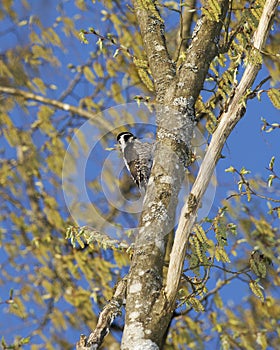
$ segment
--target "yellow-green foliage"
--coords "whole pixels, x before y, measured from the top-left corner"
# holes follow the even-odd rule
[[[221,10],[221,8],[218,1],[216,0],[210,0],[206,2],[205,1],[205,6],[202,7],[202,12],[209,20],[217,22],[220,20]]]
[[[271,101],[275,107],[275,108],[280,109],[280,90],[278,89],[270,89],[267,94],[268,94],[269,97]]]
[[[118,128],[126,129],[136,122],[150,123],[150,115],[145,111],[154,107],[149,101],[156,101],[154,83],[136,17],[136,10],[120,1],[88,1],[84,0],[63,2],[26,1],[2,0],[0,10],[1,34],[0,81],[0,219],[1,272],[0,331],[2,348],[73,349],[73,338],[69,339],[69,333],[83,333],[95,328],[100,311],[112,297],[113,287],[120,278],[128,272],[135,249],[125,239],[122,224],[137,226],[138,215],[128,212],[123,216],[117,208],[123,203],[112,203],[103,195],[103,184],[113,191],[121,181],[115,171],[109,156],[117,154],[114,143]],[[210,217],[194,225],[188,245],[177,301],[178,308],[175,312],[164,348],[169,350],[209,348],[214,344],[225,349],[280,348],[279,325],[280,305],[277,293],[280,284],[279,269],[279,196],[276,190],[279,183],[277,151],[268,156],[268,173],[264,182],[251,174],[249,179],[255,193],[263,193],[269,184],[269,196],[263,200],[250,191],[243,198],[237,187],[246,193],[248,189],[232,166],[224,193],[223,178],[217,185],[223,188],[215,200]],[[259,98],[266,92],[274,107],[280,109],[279,76],[279,32],[272,32],[266,45],[261,52],[252,47],[252,39],[260,19],[265,0],[232,2],[232,13],[223,23],[222,33],[218,43],[219,53],[211,64],[204,87],[196,103],[197,116],[201,119],[198,128],[208,142],[220,121],[220,113],[226,109],[247,64],[266,65],[273,83],[260,88]],[[179,50],[176,37],[185,27],[186,2],[139,0],[134,2],[151,19],[150,36],[159,25],[163,36],[163,22],[167,24],[167,47],[173,60],[180,56],[177,71],[190,57],[186,48],[191,41],[185,40]],[[91,203],[82,203],[80,189],[73,190],[74,183],[67,184],[73,191],[72,205],[84,219],[101,218],[96,227],[79,227],[66,208],[62,186],[62,171],[68,144],[76,132],[77,142],[72,146],[73,155],[67,159],[68,172],[84,177],[73,158],[80,159],[80,153],[94,153],[87,166],[93,170],[86,182]],[[196,2],[194,16],[195,22],[201,14],[210,26],[221,20],[220,0]],[[115,333],[107,335],[103,348],[119,349],[123,319],[119,318],[114,325]],[[99,135],[103,135],[99,146],[109,155],[105,167],[90,146],[98,139]],[[133,203],[138,194],[124,176],[122,195]],[[277,112],[263,117],[266,131],[278,132],[279,120],[269,120],[270,116],[279,116]],[[131,102],[135,99],[139,102],[132,111],[128,108],[105,110],[110,106]],[[77,132],[89,118],[93,124],[93,132],[86,134]],[[104,222],[111,222],[117,236],[111,237]],[[256,108],[251,122],[258,123],[259,115]],[[220,196],[235,195],[222,203]],[[237,294],[233,308],[230,299]],[[69,105],[76,107],[75,112],[69,110]],[[228,298],[223,298],[225,285]],[[96,119],[107,123],[95,124]],[[57,102],[62,103],[64,107],[59,109]],[[97,31],[88,30],[92,25]],[[8,87],[14,93],[5,92]],[[245,103],[246,95],[239,103]]]

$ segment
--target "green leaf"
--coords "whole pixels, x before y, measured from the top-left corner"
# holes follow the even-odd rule
[[[198,239],[201,243],[207,243],[208,240],[205,232],[201,226],[197,224],[194,227],[194,232],[196,235]]]
[[[233,166],[228,167],[230,168],[225,169],[225,172],[229,172],[233,173],[237,171],[236,170]]]
[[[44,96],[46,93],[46,87],[43,81],[41,81],[43,80],[37,77],[35,77],[32,81],[34,85],[40,93],[41,92]]]
[[[18,21],[18,26],[24,26],[28,24],[28,21],[27,20],[23,20],[19,22]]]
[[[226,262],[230,263],[230,260],[226,252],[223,247],[220,246],[216,247],[215,256],[215,257],[217,260],[218,261]]]
[[[89,43],[85,36],[86,31],[84,30],[80,30],[79,35],[80,41],[85,44],[88,44]]]
[[[264,296],[262,290],[261,291],[262,287],[255,281],[250,281],[249,286],[252,292],[259,298],[264,302]]]
[[[268,96],[270,99],[275,108],[280,109],[280,90],[278,89],[273,88],[271,89],[267,92]]]
[[[244,184],[243,181],[239,181],[238,184],[238,189],[241,193],[243,185]]]
[[[251,190],[247,187],[246,186],[246,191],[247,201],[250,202],[251,200]]]
[[[269,163],[269,170],[273,170],[275,160],[275,156],[272,156],[272,157]]]
[[[103,40],[100,38],[99,38],[96,43],[99,48],[100,51],[103,52]]]
[[[245,175],[250,173],[252,172],[248,170],[243,167],[242,168],[240,171],[240,174]]]
[[[96,83],[95,82],[95,76],[91,69],[87,66],[86,65],[83,69],[83,72],[86,79],[92,84]]]
[[[221,13],[221,8],[217,0],[210,0],[206,3],[207,5],[202,7],[202,12],[209,20],[219,22]]]
[[[261,349],[264,350],[266,350],[268,347],[267,339],[266,332],[267,334],[266,329],[265,331],[259,332],[258,331],[256,342],[261,345]]]
[[[230,345],[228,336],[225,334],[221,334],[221,349],[224,350],[230,350],[231,346]]]
[[[229,223],[228,225],[227,223],[227,228],[230,232],[231,233],[234,235],[237,235],[237,225],[233,223]]]
[[[93,65],[94,70],[97,76],[100,78],[104,77],[104,71],[102,65],[98,62],[96,61]]]
[[[271,187],[273,183],[273,179],[274,180],[276,176],[272,174],[270,175],[269,176],[267,182],[268,187]]]

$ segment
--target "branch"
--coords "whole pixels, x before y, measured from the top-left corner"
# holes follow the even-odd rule
[[[15,96],[19,96],[27,100],[31,100],[39,102],[43,104],[52,106],[59,109],[69,112],[73,114],[76,114],[87,119],[92,119],[97,116],[93,113],[95,112],[90,112],[78,107],[52,99],[41,96],[33,93],[18,89],[12,87],[0,86],[0,92]],[[104,127],[108,130],[111,130],[111,125],[106,122],[103,118],[96,118],[96,122],[100,123]]]
[[[154,1],[146,1],[144,7],[144,1],[136,0],[132,1],[137,19],[139,24],[144,47],[146,53],[153,78],[158,102],[162,103],[167,88],[175,75],[175,68],[169,55],[166,44],[164,32],[164,24],[159,12],[154,3]]]
[[[92,28],[90,28],[89,31],[83,30],[80,31],[80,36],[81,34],[83,39],[83,35],[87,35],[92,34],[96,35],[102,42],[105,41],[107,41],[113,45],[117,47],[117,49],[115,53],[114,54],[114,58],[118,52],[122,51],[126,53],[130,58],[134,58],[134,55],[130,53],[130,52],[129,48],[119,43],[110,35],[109,35],[106,37],[102,35]]]
[[[90,334],[88,338],[83,334],[80,336],[80,340],[76,343],[76,350],[95,350],[99,348],[103,341],[105,337],[109,332],[111,324],[118,315],[121,315],[121,308],[124,302],[126,296],[126,292],[127,280],[125,276],[124,278],[117,283],[113,297],[110,301],[104,308],[100,314],[95,330]]]
[[[173,303],[176,297],[184,262],[186,247],[191,231],[193,225],[195,221],[200,202],[207,188],[214,171],[216,165],[220,157],[225,142],[237,123],[242,117],[246,110],[245,104],[248,100],[244,98],[253,83],[261,66],[249,63],[238,86],[237,87],[227,110],[222,113],[219,125],[213,135],[211,141],[188,199],[181,212],[178,227],[175,236],[174,243],[170,257],[170,263],[167,276],[166,291],[167,298],[170,303]],[[253,50],[257,50],[260,52],[264,45],[270,29],[271,23],[277,8],[278,0],[267,0],[257,29],[253,38]]]
[[[185,2],[183,6],[183,1],[181,0],[180,3],[180,27],[177,34],[176,41],[177,52],[175,56],[175,59],[176,63],[179,58],[181,53],[187,49],[188,39],[192,38],[191,37],[191,26],[193,21],[193,17],[196,10],[196,0],[191,0],[186,3]]]
[[[248,99],[252,99],[259,94],[265,92],[267,92],[267,90],[261,90],[261,87],[268,81],[272,78],[270,75],[268,76],[262,80],[252,92],[248,95]]]
[[[217,5],[220,9],[219,21],[211,20],[206,16],[202,16],[197,22],[193,31],[192,40],[186,52],[186,60],[178,68],[177,77],[169,88],[165,97],[165,105],[174,105],[173,100],[175,95],[176,98],[184,98],[192,96],[195,102],[202,88],[211,63],[214,58],[219,52],[217,40],[220,36],[222,28],[228,8],[229,0],[217,0]],[[204,1],[206,9],[209,5],[209,2]]]
[[[280,203],[280,200],[274,198],[259,194],[255,192],[249,187],[248,189],[250,192],[250,194],[260,198],[269,201],[276,203]],[[242,191],[238,193],[234,193],[225,198],[225,200],[228,200],[234,197],[248,196],[248,192],[242,192]]]
[[[246,281],[240,277],[239,276],[243,274],[245,274],[251,281],[251,277],[248,273],[250,270],[248,268],[244,268],[240,271],[232,271],[224,269],[219,266],[215,265],[212,265],[212,267],[215,267],[220,269],[228,273],[232,274],[233,275],[229,277],[223,280],[222,280],[218,283],[216,285],[213,289],[208,291],[207,293],[200,297],[199,301],[202,303],[203,301],[206,302],[210,296],[216,293],[229,283],[231,281],[236,278],[240,280],[245,283],[245,282],[248,283],[248,281]],[[185,315],[186,315],[194,309],[191,305],[189,308],[182,312],[180,312],[180,316]],[[196,292],[195,294],[192,295],[196,295]]]
[[[83,69],[86,67],[90,67],[90,66],[93,62],[93,57],[90,57],[88,61],[83,65],[82,65],[80,70],[78,70],[74,77],[70,82],[68,86],[65,91],[64,90],[58,99],[58,101],[62,101],[70,94],[71,94],[76,86],[80,81],[83,75]]]

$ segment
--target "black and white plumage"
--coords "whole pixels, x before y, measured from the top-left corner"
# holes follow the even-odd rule
[[[154,145],[149,143],[139,141],[139,139],[130,132],[123,132],[117,135],[117,140],[120,146],[123,156],[124,162],[134,181],[139,188],[141,192],[145,192],[148,181],[150,175],[153,159],[153,151]]]

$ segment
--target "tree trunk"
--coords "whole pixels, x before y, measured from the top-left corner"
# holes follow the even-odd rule
[[[191,155],[190,143],[192,137],[195,118],[194,104],[202,87],[211,62],[218,52],[218,46],[217,42],[228,7],[228,0],[219,1],[220,10],[220,21],[213,21],[203,16],[198,22],[193,35],[192,42],[187,52],[187,58],[183,65],[175,72],[165,44],[164,27],[158,11],[152,1],[148,8],[143,7],[143,3],[136,0],[133,3],[143,39],[144,46],[155,85],[157,101],[163,105],[159,107],[157,115],[157,144],[153,168],[144,202],[137,240],[127,283],[126,317],[122,343],[122,350],[137,349],[162,349],[164,336],[171,319],[175,306],[175,300],[168,300],[164,291],[163,268],[167,235],[174,226],[174,220],[178,194],[183,180],[184,168],[189,162]]]

